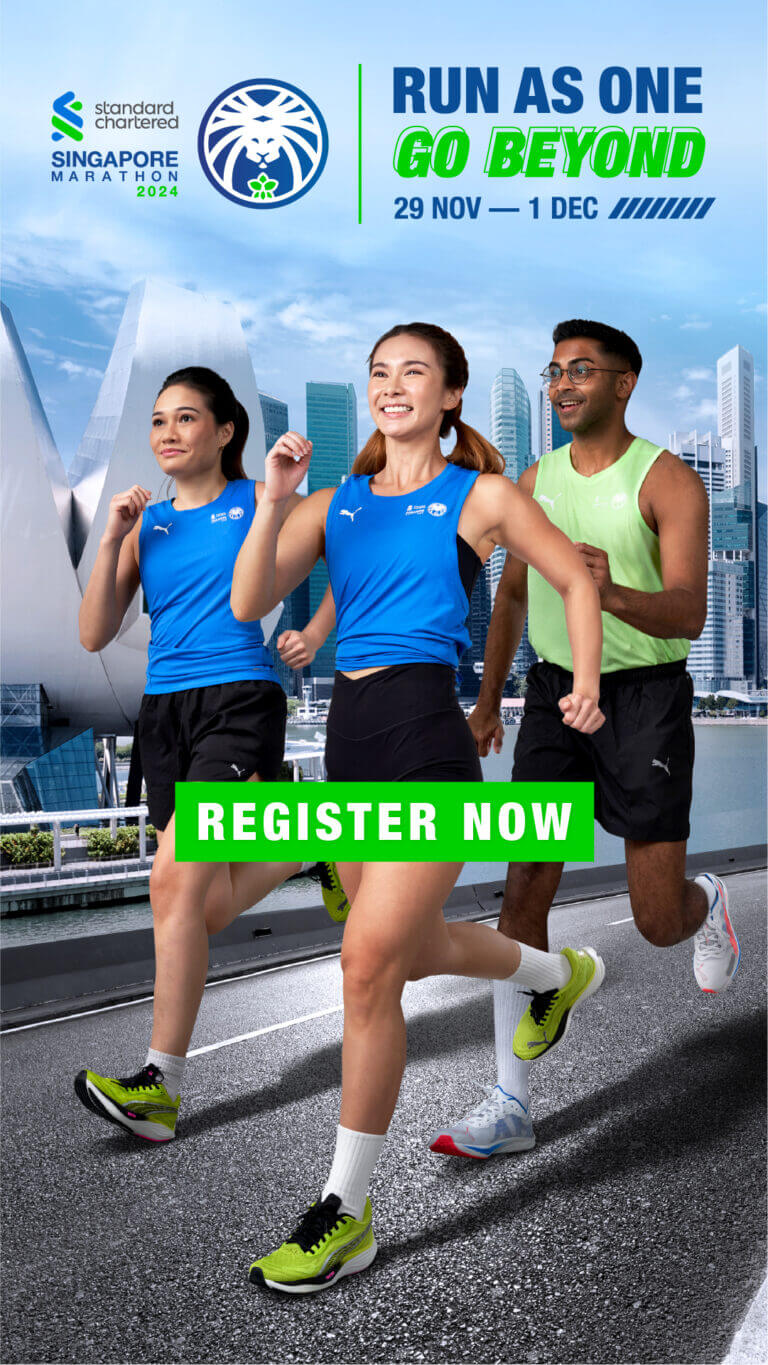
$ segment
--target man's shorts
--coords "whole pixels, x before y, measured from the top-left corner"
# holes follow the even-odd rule
[[[693,684],[684,661],[601,674],[600,707],[607,719],[598,731],[586,736],[565,725],[557,702],[573,689],[573,675],[545,661],[530,669],[523,716],[514,754],[512,781],[586,781],[595,783],[595,817],[607,832],[632,841],[675,842],[688,839],[694,753],[694,739],[691,715]]]
[[[277,780],[284,753],[287,706],[284,691],[275,681],[244,680],[206,686],[172,693],[143,695],[138,721],[138,741],[146,785],[150,821],[162,831],[173,813],[175,800],[174,784],[178,781],[228,781],[246,780],[256,773],[263,780]]]

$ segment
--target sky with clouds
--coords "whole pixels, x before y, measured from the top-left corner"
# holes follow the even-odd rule
[[[432,1],[365,9],[334,0],[269,7],[237,0],[137,3],[120,8],[82,0],[75,12],[28,0],[5,17],[4,163],[6,188],[4,288],[65,463],[71,462],[93,405],[131,284],[149,275],[232,302],[245,329],[259,386],[288,402],[292,424],[303,426],[306,380],[352,381],[360,399],[361,439],[370,427],[365,401],[365,357],[377,335],[397,321],[425,318],[455,331],[469,356],[471,374],[464,415],[487,431],[489,384],[500,365],[517,367],[535,404],[539,372],[549,357],[551,327],[563,316],[595,316],[624,328],[638,341],[646,363],[630,412],[633,429],[663,444],[671,429],[716,428],[714,368],[718,356],[738,342],[753,353],[756,365],[757,440],[765,469],[765,271],[764,6],[756,0],[732,0],[725,26],[721,2],[650,0],[617,27],[615,4],[603,0],[537,9],[524,0],[447,7]],[[558,114],[514,115],[512,105],[523,66],[539,66],[545,77],[562,64],[580,68],[586,103],[572,124],[695,124],[707,137],[706,163],[694,182],[651,182],[650,191],[715,195],[715,208],[700,222],[609,222],[606,215],[619,193],[642,193],[646,186],[586,177],[566,184],[565,193],[599,193],[602,215],[594,222],[533,221],[526,207],[533,194],[563,193],[564,182],[490,181],[483,174],[484,149],[494,123],[558,123]],[[277,76],[306,91],[324,112],[331,147],[325,171],[309,194],[282,209],[260,212],[234,205],[213,190],[196,159],[197,129],[210,100],[236,81],[257,76]],[[51,184],[51,101],[69,88],[83,101],[87,148],[179,147],[180,174],[176,199],[138,200],[132,184]],[[395,116],[391,110],[394,65],[500,67],[500,114]],[[599,73],[607,66],[701,66],[703,113],[612,116],[599,109],[595,94]],[[463,124],[473,139],[470,166],[459,181],[399,180],[391,167],[395,139],[408,122]],[[523,206],[520,214],[481,214],[476,222],[394,221],[395,195],[479,194],[483,202]],[[99,101],[174,101],[181,122],[177,133],[97,133],[92,127],[93,107]],[[363,223],[357,223],[357,63],[363,71]]]

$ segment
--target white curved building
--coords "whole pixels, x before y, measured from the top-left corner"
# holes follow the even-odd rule
[[[138,481],[162,497],[160,473],[149,445],[150,417],[158,391],[169,372],[187,365],[206,365],[223,374],[248,412],[251,429],[244,460],[250,477],[263,478],[265,449],[263,423],[257,384],[245,338],[234,308],[203,295],[156,281],[145,281],[132,288],[99,393],[68,481],[9,310],[2,309],[2,519],[0,641],[3,683],[43,685],[55,719],[79,729],[93,728],[96,734],[129,734],[133,730],[144,686],[149,624],[138,593],[118,637],[99,654],[88,654],[79,644],[77,621],[82,592],[92,568],[112,495]]]

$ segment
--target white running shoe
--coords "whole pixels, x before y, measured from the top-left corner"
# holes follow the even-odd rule
[[[508,1094],[498,1085],[484,1087],[487,1096],[473,1109],[454,1124],[437,1131],[430,1140],[430,1149],[440,1154],[463,1156],[481,1160],[500,1154],[530,1150],[536,1145],[530,1116],[518,1100]]]
[[[705,891],[709,904],[709,911],[694,940],[693,970],[697,981],[703,993],[720,993],[728,987],[739,965],[740,948],[728,914],[728,894],[724,883],[712,874],[703,874],[694,880]]]

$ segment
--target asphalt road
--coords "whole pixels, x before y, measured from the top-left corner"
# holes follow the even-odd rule
[[[338,1106],[341,978],[336,957],[212,987],[207,992],[192,1047],[201,1048],[321,1010],[334,1012],[203,1053],[189,1061],[179,1138],[165,1147],[140,1144],[88,1114],[72,1095],[72,1077],[81,1066],[123,1075],[142,1064],[151,1006],[141,1004],[10,1034],[3,1039],[3,1360],[10,1362],[258,1362],[415,1361],[444,1362],[720,1362],[764,1276],[765,874],[749,872],[731,880],[732,915],[742,943],[742,963],[731,990],[720,998],[702,997],[691,973],[689,944],[657,951],[640,939],[623,896],[565,907],[552,915],[553,945],[592,943],[607,961],[606,984],[575,1021],[566,1045],[536,1070],[533,1100],[537,1145],[532,1152],[479,1163],[435,1156],[425,1146],[430,1130],[478,1099],[482,1080],[494,1080],[490,988],[485,984],[445,978],[413,984],[406,993],[411,1055],[401,1098],[371,1192],[380,1254],[370,1270],[317,1296],[299,1299],[265,1294],[246,1280],[249,1260],[279,1243],[321,1185],[330,1162]]]

